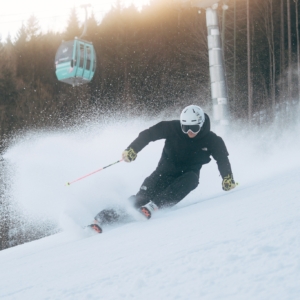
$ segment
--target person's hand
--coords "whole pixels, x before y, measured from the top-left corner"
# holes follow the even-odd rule
[[[224,191],[230,191],[230,190],[235,188],[237,186],[237,182],[236,184],[233,178],[233,175],[232,174],[228,174],[228,175],[224,177],[222,183],[222,187]]]
[[[131,162],[135,160],[137,156],[137,154],[134,150],[133,148],[127,148],[122,154],[122,158],[123,158],[125,162]]]

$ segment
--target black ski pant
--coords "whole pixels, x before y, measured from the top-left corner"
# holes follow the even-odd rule
[[[140,206],[144,205],[150,201],[154,202],[159,208],[172,206],[176,204],[180,201],[199,185],[199,172],[191,171],[182,171],[164,172],[161,170],[157,169],[148,177],[144,181],[139,191],[136,196],[132,196],[129,201],[132,201],[135,208],[139,208]]]

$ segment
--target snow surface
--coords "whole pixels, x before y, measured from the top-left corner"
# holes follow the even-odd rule
[[[239,299],[300,299],[300,185],[299,128],[288,132],[258,131],[250,135],[242,131],[230,134],[225,140],[228,148],[235,178],[241,184],[234,191],[222,192],[221,179],[214,161],[202,168],[199,187],[172,209],[157,212],[150,221],[138,221],[105,229],[103,234],[89,236],[79,227],[90,223],[96,213],[107,206],[122,203],[129,196],[136,193],[144,178],[154,170],[160,156],[164,141],[153,142],[139,154],[137,160],[130,164],[120,163],[68,187],[64,184],[120,159],[120,154],[137,135],[140,130],[148,127],[157,121],[135,120],[114,125],[94,123],[70,131],[29,133],[18,140],[4,156],[14,170],[10,195],[30,217],[41,215],[60,222],[63,232],[43,239],[8,249],[0,252],[0,299]]]

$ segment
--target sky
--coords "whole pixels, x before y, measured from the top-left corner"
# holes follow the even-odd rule
[[[33,15],[37,18],[43,31],[47,31],[50,30],[56,32],[64,30],[72,7],[76,7],[80,22],[84,22],[84,9],[79,7],[83,4],[91,4],[91,8],[89,8],[89,15],[93,11],[98,22],[100,22],[104,15],[116,4],[116,0],[91,0],[87,1],[77,0],[54,0],[50,1],[30,0],[25,1],[23,0],[11,0],[7,1],[1,1],[0,8],[0,34],[2,41],[5,41],[8,35],[10,35],[13,41],[23,22],[26,23],[30,16]],[[125,7],[129,6],[133,3],[138,9],[142,9],[143,5],[149,4],[149,0],[121,0],[121,4]]]

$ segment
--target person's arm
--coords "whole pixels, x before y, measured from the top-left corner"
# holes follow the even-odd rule
[[[216,161],[218,166],[219,171],[222,177],[223,178],[229,174],[232,174],[231,166],[228,157],[229,154],[222,138],[216,135],[214,135],[211,143],[210,148],[213,157]]]
[[[136,159],[137,153],[139,152],[147,145],[151,142],[154,141],[161,139],[165,139],[167,136],[167,121],[163,121],[141,132],[140,133],[136,139],[126,148],[122,155],[124,160],[127,162],[130,162]]]
[[[232,169],[231,170],[231,165],[228,158],[229,153],[228,152],[224,142],[222,138],[215,135],[214,136],[211,146],[211,152],[213,157],[216,161],[218,166],[218,168],[223,180],[222,182],[222,186],[223,190],[228,191],[236,187],[236,184],[233,178]]]
[[[167,122],[163,121],[141,132],[140,133],[136,139],[130,144],[128,148],[132,148],[134,149],[136,153],[140,152],[143,148],[151,142],[154,141],[167,138],[166,137],[166,130]]]

